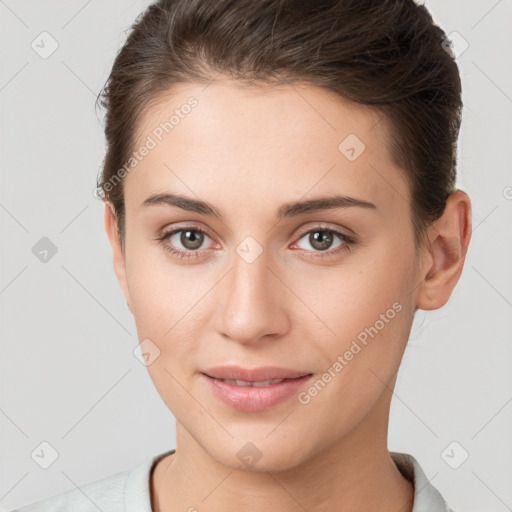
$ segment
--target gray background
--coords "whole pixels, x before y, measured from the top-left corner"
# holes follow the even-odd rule
[[[147,458],[174,447],[174,419],[153,386],[146,369],[133,354],[137,339],[134,320],[125,304],[113,271],[111,251],[103,226],[103,205],[92,193],[104,151],[102,112],[95,113],[94,101],[109,72],[115,54],[137,14],[149,3],[145,0],[5,1],[0,1],[2,62],[0,68],[1,177],[0,192],[1,253],[0,298],[1,315],[0,398],[1,458],[0,509],[8,510],[135,466]],[[465,105],[459,152],[459,187],[468,192],[473,202],[474,231],[465,271],[449,303],[438,312],[418,312],[400,372],[391,411],[389,449],[412,453],[452,507],[460,512],[512,510],[512,380],[510,375],[512,318],[512,204],[511,145],[512,103],[511,39],[512,1],[431,0],[425,3],[446,33],[457,32],[470,46],[456,58],[461,70]],[[30,45],[45,30],[58,42],[58,50],[44,60]],[[45,441],[58,452],[58,459],[44,470],[30,456]],[[59,251],[44,264],[31,250],[44,236],[50,239]],[[461,462],[465,450],[470,456],[455,470],[451,466]]]

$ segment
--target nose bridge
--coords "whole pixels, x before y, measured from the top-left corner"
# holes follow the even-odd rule
[[[279,283],[270,267],[270,258],[268,253],[253,237],[247,237],[237,246],[232,259],[232,269],[222,292],[226,300],[220,300],[221,311],[218,316],[218,331],[236,341],[246,343],[259,340],[262,336],[278,333],[283,327],[284,312],[281,305],[277,304],[277,297],[281,295],[275,288]]]

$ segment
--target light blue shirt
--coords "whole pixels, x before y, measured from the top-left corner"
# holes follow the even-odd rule
[[[22,507],[10,512],[96,512],[100,510],[106,512],[152,512],[150,494],[150,477],[152,468],[162,458],[174,452],[170,451],[154,456],[132,469],[117,473],[82,486]],[[390,452],[392,458],[400,471],[414,486],[414,497],[413,512],[454,512],[447,504],[437,489],[431,485],[415,458],[408,454],[395,452]]]

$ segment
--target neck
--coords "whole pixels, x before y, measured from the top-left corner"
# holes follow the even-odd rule
[[[339,512],[358,510],[386,512],[412,512],[414,486],[404,478],[395,465],[387,448],[387,429],[389,398],[376,405],[359,425],[329,447],[305,459],[303,463],[287,470],[275,472],[262,472],[244,471],[225,466],[214,459],[195,441],[181,424],[177,423],[177,448],[175,453],[161,460],[154,471],[152,485],[155,512],[173,512],[179,510],[202,510],[206,506],[209,512],[225,512],[229,510],[242,510],[250,512],[272,509],[286,512],[335,510]]]

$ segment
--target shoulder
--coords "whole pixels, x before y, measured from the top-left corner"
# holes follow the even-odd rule
[[[410,454],[395,452],[389,452],[397,467],[404,477],[413,483],[414,487],[414,500],[412,512],[454,512],[448,505],[443,497],[436,487],[434,487],[424,472],[418,461]]]
[[[124,471],[109,476],[69,490],[60,494],[55,495],[17,509],[11,512],[65,512],[71,509],[75,512],[98,512],[98,509],[113,512],[120,512],[124,510],[124,493],[126,481],[130,471]]]
[[[172,451],[148,458],[134,468],[113,474],[101,479],[74,488],[67,491],[24,506],[10,512],[70,512],[98,512],[98,510],[112,512],[152,512],[150,493],[150,477],[152,469],[157,461]]]

